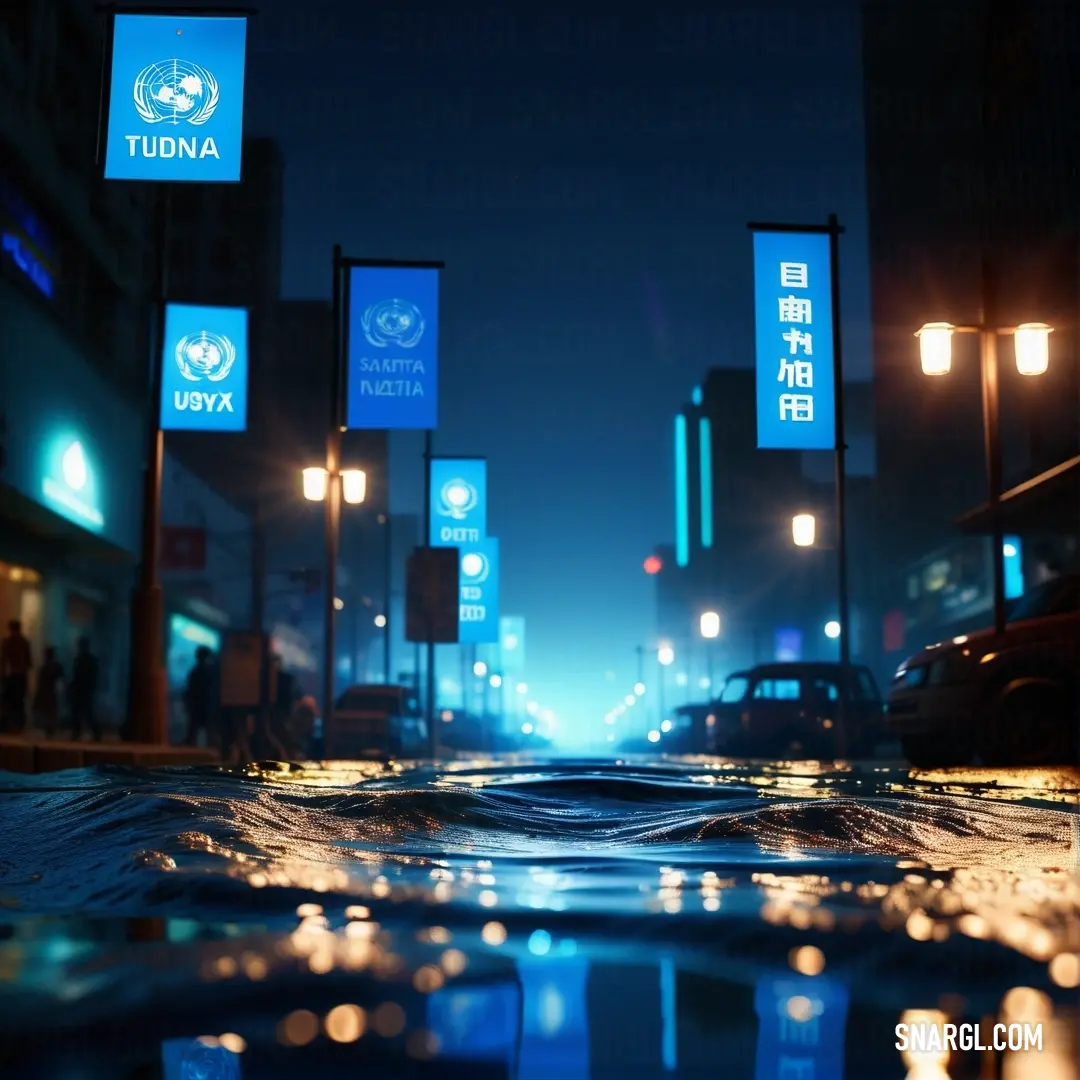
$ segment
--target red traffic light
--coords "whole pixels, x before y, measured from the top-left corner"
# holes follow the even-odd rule
[[[646,573],[650,575],[656,575],[663,569],[663,561],[657,555],[650,555],[644,562],[643,567]]]

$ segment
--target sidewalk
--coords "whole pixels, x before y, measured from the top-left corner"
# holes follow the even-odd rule
[[[76,741],[62,734],[48,740],[44,734],[36,731],[22,734],[0,734],[0,771],[34,774],[109,764],[148,766],[211,764],[221,761],[218,752],[212,749],[181,746],[162,746],[122,741],[114,735],[106,735],[102,742]]]

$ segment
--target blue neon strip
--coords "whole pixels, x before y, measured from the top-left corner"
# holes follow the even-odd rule
[[[713,501],[712,478],[711,427],[709,418],[703,417],[699,421],[700,490],[701,496],[701,541],[703,548],[710,549],[713,543]]]
[[[687,427],[685,415],[679,414],[675,422],[675,500],[676,522],[676,562],[679,567],[687,567],[689,560],[689,515],[687,449]]]

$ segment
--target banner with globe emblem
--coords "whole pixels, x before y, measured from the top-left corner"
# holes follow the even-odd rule
[[[168,14],[115,14],[112,28],[104,175],[106,179],[160,182],[240,182],[241,170],[247,17],[229,15],[179,16]]]
[[[162,430],[237,432],[246,430],[248,386],[248,311],[240,308],[168,303],[166,307],[161,383],[160,426]]]
[[[460,600],[458,642],[466,644],[482,644],[499,642],[499,540],[492,538],[460,544]]]
[[[433,430],[437,427],[438,401],[439,277],[441,263],[381,265],[350,261],[345,266],[345,359],[347,376],[346,425],[349,429]]]
[[[483,540],[486,536],[487,482],[487,461],[482,458],[436,458],[430,460],[430,488],[431,492],[429,545],[433,547],[459,546]]]

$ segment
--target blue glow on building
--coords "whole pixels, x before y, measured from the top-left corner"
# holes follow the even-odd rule
[[[703,548],[708,549],[713,545],[713,510],[711,421],[703,416],[699,421],[699,459],[701,511],[701,541]]]
[[[689,517],[687,447],[687,425],[685,416],[680,413],[675,420],[675,460],[676,562],[679,567],[687,567],[689,560]]]
[[[676,974],[674,960],[666,956],[660,963],[660,986],[661,1008],[662,1038],[661,1047],[663,1068],[668,1072],[676,1072],[678,1065],[677,1042],[677,1021]]]
[[[691,399],[694,406],[701,406],[703,399],[702,391],[700,386],[695,386],[692,391],[692,395]]]

